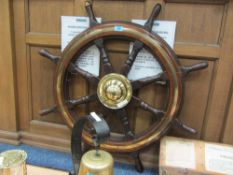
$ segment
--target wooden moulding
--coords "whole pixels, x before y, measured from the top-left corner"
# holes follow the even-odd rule
[[[144,2],[145,0],[120,0],[120,1],[141,1]],[[107,1],[119,1],[119,0],[107,0]],[[101,1],[101,0],[95,0],[95,1]],[[102,1],[103,1],[103,0]],[[106,1],[106,0],[105,1]]]
[[[165,2],[172,3],[189,3],[198,4],[196,3],[201,4],[225,4],[229,2],[229,0],[164,0]]]
[[[164,0],[165,2],[174,3],[193,3],[208,4],[224,4],[229,2],[229,0]],[[146,0],[119,0],[122,1],[140,1],[144,2]],[[106,0],[109,1],[120,1],[118,0]],[[104,1],[102,0],[94,0],[97,1]]]
[[[61,46],[61,42],[60,40],[61,36],[58,34],[52,34],[38,33],[28,32],[26,35],[26,43],[31,45],[48,46],[59,47]]]
[[[199,43],[197,44],[190,43],[184,42],[176,42],[175,45],[174,49],[177,55],[182,56],[202,57],[213,58],[219,58],[220,56],[220,46],[218,45],[208,45]],[[34,33],[30,32],[26,34],[26,43],[30,45],[41,46],[55,47],[59,47],[61,46],[60,39],[60,35],[47,34],[43,33]],[[110,51],[115,51],[128,53],[128,49],[125,48],[125,45],[117,45],[110,44],[107,49]]]
[[[21,143],[20,138],[20,133],[18,132],[14,132],[10,131],[0,130],[0,143],[5,143],[10,144],[17,145]]]

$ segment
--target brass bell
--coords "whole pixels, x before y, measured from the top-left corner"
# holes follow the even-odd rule
[[[114,162],[113,158],[111,154],[103,150],[99,150],[99,145],[107,140],[110,136],[110,130],[106,122],[102,117],[101,115],[97,115],[94,111],[91,114],[85,117],[81,117],[75,124],[72,130],[71,143],[71,148],[72,156],[75,172],[71,174],[78,175],[113,175],[113,170]],[[93,136],[93,141],[95,146],[95,150],[92,150],[88,151],[84,154],[83,155],[82,148],[82,131],[86,122],[90,121],[95,131],[95,133]]]
[[[82,158],[80,168],[79,175],[113,175],[113,160],[112,156],[108,152],[101,150],[100,149],[98,153],[96,153],[96,150],[92,150],[85,153]]]

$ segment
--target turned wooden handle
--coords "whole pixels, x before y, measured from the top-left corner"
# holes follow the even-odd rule
[[[141,161],[139,153],[135,153],[133,156],[133,157],[135,161],[135,167],[137,171],[141,173],[142,172],[144,171],[144,167],[142,161]]]
[[[152,113],[157,117],[160,119],[165,113],[164,111],[157,109],[151,106],[145,102],[140,99],[140,98],[133,96],[132,99],[138,106],[147,111]]]
[[[177,118],[174,120],[174,124],[178,126],[179,127],[180,127],[186,131],[192,134],[196,135],[198,132],[198,131],[193,128],[192,128],[188,126],[178,119]]]
[[[196,71],[207,68],[208,67],[208,63],[206,62],[202,62],[189,66],[184,66],[181,68],[184,74],[186,75],[190,73],[191,72]]]
[[[43,49],[39,51],[39,54],[42,56],[47,58],[51,61],[57,63],[57,61],[61,58],[52,54],[48,51],[44,49]]]
[[[152,31],[152,29],[154,22],[155,18],[159,15],[161,8],[161,4],[156,4],[153,9],[150,16],[144,26],[145,29],[150,32]]]
[[[92,6],[92,1],[86,1],[85,3],[85,7],[89,17],[90,23],[90,27],[94,26],[94,25],[98,24],[98,23],[94,14]]]
[[[55,106],[45,109],[41,110],[39,113],[39,115],[44,116],[50,113],[58,111],[57,110],[57,106]]]

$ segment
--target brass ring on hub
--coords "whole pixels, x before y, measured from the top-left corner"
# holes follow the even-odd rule
[[[132,95],[132,89],[130,81],[124,76],[120,74],[112,73],[104,76],[100,81],[97,88],[97,94],[100,101],[103,105],[110,109],[119,109],[124,107],[130,102]]]
[[[159,123],[153,124],[141,135],[137,136],[132,140],[120,140],[122,141],[111,140],[101,146],[103,149],[114,152],[133,152],[141,149],[160,139],[161,136],[164,135],[169,128],[171,123],[178,113],[182,103],[183,91],[183,84],[180,67],[175,54],[173,51],[158,35],[150,33],[138,25],[124,22],[111,22],[107,23],[103,23],[90,28],[75,37],[65,49],[62,55],[62,59],[58,63],[56,70],[56,73],[54,85],[55,96],[58,108],[67,125],[72,128],[75,121],[72,113],[68,108],[65,97],[65,76],[71,61],[83,52],[84,49],[89,45],[100,38],[118,37],[121,38],[123,37],[142,42],[158,60],[166,73],[169,82],[168,85],[169,90],[168,95],[167,109],[164,116]],[[85,142],[91,145],[92,141],[91,135],[85,131],[83,134],[83,138]],[[109,98],[117,99],[120,95],[118,88],[116,96]],[[120,27],[121,30],[116,30],[116,26]]]

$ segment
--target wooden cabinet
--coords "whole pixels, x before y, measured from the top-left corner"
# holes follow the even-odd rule
[[[40,48],[45,48],[55,54],[60,55],[60,37],[61,15],[68,15],[86,16],[84,5],[84,0],[9,0],[1,0],[0,5],[0,108],[0,141],[15,143],[19,142],[61,150],[69,150],[69,143],[70,133],[59,114],[55,113],[42,117],[37,113],[42,109],[53,105],[53,80],[55,65],[37,54]],[[120,1],[116,0],[94,0],[94,12],[105,21],[112,20],[129,20],[133,18],[144,19],[148,17],[155,3],[162,3],[162,10],[159,16],[160,20],[173,20],[177,21],[175,45],[175,51],[184,66],[203,60],[208,61],[209,67],[205,70],[193,73],[187,77],[184,105],[179,117],[186,123],[198,130],[199,134],[195,136],[185,135],[174,130],[173,134],[216,142],[221,142],[233,144],[233,134],[230,130],[233,126],[232,103],[233,47],[233,1],[219,0],[143,0],[139,1],[129,0]],[[108,50],[113,58],[127,55],[128,50],[121,44],[109,46]],[[135,130],[150,123],[148,116],[141,120],[138,116],[143,114],[138,112],[133,119]],[[139,93],[153,103],[157,92],[149,87],[147,93]],[[145,153],[145,161],[152,163],[157,156]]]

